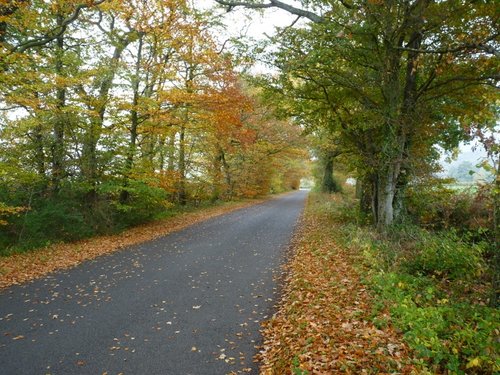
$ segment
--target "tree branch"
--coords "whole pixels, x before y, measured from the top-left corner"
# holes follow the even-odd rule
[[[63,21],[59,27],[53,30],[50,34],[27,41],[16,46],[11,49],[11,53],[22,53],[31,48],[43,46],[49,43],[64,34],[68,26],[72,23],[77,20],[82,10],[90,7],[95,6],[102,4],[106,0],[98,0],[85,4],[81,4],[77,5],[75,9],[71,15]]]
[[[321,23],[325,22],[325,18],[313,12],[292,6],[281,1],[277,0],[271,0],[267,3],[256,3],[245,1],[221,0],[216,0],[216,2],[227,7],[229,12],[232,8],[241,6],[242,7],[253,9],[257,9],[278,8],[300,17],[304,17],[316,23]]]
[[[454,48],[432,49],[418,49],[406,47],[398,47],[399,51],[400,50],[425,54],[438,54],[455,53],[470,50],[479,50],[488,53],[497,57],[500,57],[500,51],[496,48],[492,46],[487,45],[486,43],[497,39],[500,34],[495,34],[490,37],[484,41],[479,43],[468,43]]]

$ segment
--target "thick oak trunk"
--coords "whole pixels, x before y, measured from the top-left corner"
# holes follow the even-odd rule
[[[335,154],[329,153],[324,156],[323,167],[323,174],[321,182],[321,191],[327,193],[332,193],[339,192],[340,188],[335,180],[333,176],[334,166],[334,162]]]

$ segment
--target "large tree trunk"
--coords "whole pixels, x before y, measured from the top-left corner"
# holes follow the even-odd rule
[[[359,206],[360,212],[367,215],[371,213],[372,191],[372,182],[373,178],[369,176],[364,177],[357,178],[356,185],[356,196],[359,200]]]
[[[374,214],[375,224],[379,231],[383,231],[394,222],[394,201],[401,162],[401,152],[400,141],[398,138],[401,128],[400,114],[401,108],[401,91],[400,72],[402,52],[397,47],[401,47],[404,39],[400,38],[393,40],[388,39],[384,41],[385,63],[382,76],[382,92],[384,100],[384,117],[383,130],[385,144],[382,146],[375,174],[376,175],[375,184],[373,191],[372,209]],[[391,22],[387,22],[384,32],[386,36],[396,35],[395,32],[396,25]]]
[[[394,168],[389,168],[384,173],[380,173],[377,179],[376,210],[376,223],[377,229],[383,231],[388,226],[392,224],[394,219],[394,199],[396,192],[396,182],[397,176],[395,173]]]
[[[339,192],[340,188],[335,180],[333,176],[335,154],[331,153],[327,153],[324,157],[323,164],[323,174],[321,182],[321,191],[327,193],[332,193]]]
[[[401,156],[399,161],[400,169],[396,183],[396,189],[394,201],[394,220],[397,222],[402,222],[406,213],[405,206],[405,197],[406,189],[408,185],[411,171],[411,149],[410,151],[413,135],[414,124],[418,119],[418,115],[416,111],[417,101],[417,78],[418,66],[417,68],[419,53],[416,51],[420,48],[422,41],[422,34],[418,29],[412,33],[408,46],[414,50],[408,52],[406,67],[406,71],[405,82],[401,112],[401,121],[400,130],[398,136],[398,142],[401,148],[400,152]],[[423,21],[421,18],[419,21],[420,27]]]

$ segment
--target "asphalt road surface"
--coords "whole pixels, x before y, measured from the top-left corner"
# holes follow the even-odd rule
[[[86,262],[72,269],[59,272],[27,284],[6,289],[0,293],[0,374],[5,375],[48,374],[138,374],[174,374],[226,374],[232,371],[256,374],[258,369],[252,358],[260,341],[259,324],[271,316],[278,295],[275,277],[280,270],[292,233],[303,208],[306,192],[300,190],[266,202],[205,221],[173,234]]]

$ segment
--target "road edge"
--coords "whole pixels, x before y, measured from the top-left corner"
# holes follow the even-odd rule
[[[55,272],[72,268],[84,262],[122,250],[128,247],[150,241],[170,234],[186,228],[192,225],[235,211],[264,203],[294,192],[292,191],[248,201],[229,203],[224,205],[206,208],[155,221],[130,228],[118,234],[97,236],[74,242],[54,244],[25,253],[11,255],[0,259],[0,291],[12,286],[21,284],[35,280]]]

